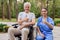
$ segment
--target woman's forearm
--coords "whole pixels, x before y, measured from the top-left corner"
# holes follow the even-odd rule
[[[47,24],[49,28],[53,29],[53,25],[47,22],[46,24]]]
[[[37,26],[37,31],[40,35],[41,33],[41,32]]]

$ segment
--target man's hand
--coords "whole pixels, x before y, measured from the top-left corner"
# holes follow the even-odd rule
[[[29,23],[25,23],[24,25],[23,23],[24,27],[28,27],[30,24]]]
[[[21,24],[20,30],[24,28],[24,27],[28,27],[29,24],[23,24],[22,26]]]
[[[29,19],[27,18],[22,19],[27,22]]]
[[[25,27],[23,26],[21,26],[20,29],[21,30]]]

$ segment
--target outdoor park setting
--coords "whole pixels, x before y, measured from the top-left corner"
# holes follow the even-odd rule
[[[10,28],[13,24],[17,24],[18,20],[18,15],[19,13],[24,11],[24,3],[26,2],[30,2],[31,3],[31,7],[30,11],[34,13],[36,18],[35,19],[37,23],[38,19],[41,15],[41,9],[43,8],[47,8],[48,12],[48,16],[49,16],[54,20],[54,24],[53,35],[53,40],[60,40],[60,0],[0,0],[0,40],[8,40],[8,28]],[[17,38],[16,40],[18,40]],[[34,40],[36,40],[35,38]]]

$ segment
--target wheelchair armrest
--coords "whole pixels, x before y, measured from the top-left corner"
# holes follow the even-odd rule
[[[13,28],[17,28],[18,26],[18,24],[15,24],[11,25],[15,27]]]

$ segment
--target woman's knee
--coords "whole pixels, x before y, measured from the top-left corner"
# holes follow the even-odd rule
[[[36,36],[36,40],[43,40],[44,38],[42,36],[38,35]]]
[[[46,36],[45,40],[53,40],[53,35],[48,35],[50,36]]]

